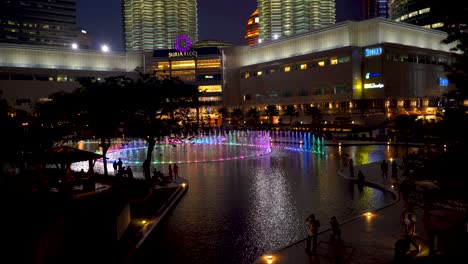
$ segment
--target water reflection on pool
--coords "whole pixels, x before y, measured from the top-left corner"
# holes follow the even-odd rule
[[[337,175],[337,170],[342,166],[342,156],[353,157],[355,165],[379,161],[383,159],[403,155],[405,151],[403,147],[371,146],[325,147],[325,154],[317,154],[306,151],[293,151],[273,145],[270,153],[241,159],[233,159],[221,162],[184,163],[179,165],[179,174],[190,181],[190,189],[168,218],[149,238],[140,250],[134,263],[251,263],[267,251],[287,245],[306,236],[304,220],[310,213],[314,212],[322,224],[322,228],[326,228],[330,217],[335,214],[340,222],[369,210],[376,209],[390,202],[391,195],[378,190],[366,187],[360,191],[354,185]],[[215,148],[208,151],[221,151]],[[163,164],[152,164],[157,167]],[[165,166],[161,169],[165,172]]]

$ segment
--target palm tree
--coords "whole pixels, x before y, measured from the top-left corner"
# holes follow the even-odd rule
[[[292,119],[294,116],[298,116],[298,112],[294,106],[295,105],[287,105],[284,113],[285,116],[289,116],[290,120],[289,118],[289,124],[292,125]]]
[[[279,115],[279,112],[276,106],[274,105],[267,105],[265,112],[265,115],[269,117],[269,124],[271,128],[273,125],[273,119],[274,117]]]
[[[254,125],[254,127],[256,127],[258,123],[258,121],[260,117],[260,115],[258,111],[255,107],[252,107],[248,110],[247,115],[249,122],[249,124]]]
[[[307,107],[305,110],[305,114],[311,116],[312,120],[311,121],[311,127],[312,125],[314,132],[320,124],[320,122],[322,119],[322,115],[319,109],[316,107],[307,106]]]
[[[232,113],[232,118],[233,116],[236,125],[240,125],[241,124],[241,120],[243,117],[243,111],[239,108],[235,108]]]
[[[222,126],[223,129],[224,127],[225,119],[228,117],[229,111],[226,107],[220,107],[217,111],[221,116],[222,122],[221,126]]]

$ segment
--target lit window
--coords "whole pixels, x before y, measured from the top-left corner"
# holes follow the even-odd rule
[[[244,78],[249,78],[250,77],[250,73],[249,72],[245,72],[244,74]]]
[[[430,26],[433,28],[439,28],[444,26],[444,23],[438,22],[440,23],[435,23]]]
[[[195,61],[193,60],[188,60],[184,61],[172,61],[171,65],[172,69],[180,69],[195,68]]]
[[[300,67],[301,70],[303,70],[307,69],[307,64],[301,64]]]
[[[259,23],[259,17],[255,17],[255,23]]]
[[[286,66],[285,68],[284,66],[284,71],[286,72],[290,72],[291,68],[290,66]]]
[[[219,59],[212,59],[210,60],[198,60],[197,63],[197,67],[200,68],[220,68],[221,66],[221,60]]]
[[[330,61],[331,64],[334,65],[338,64],[338,59],[336,58],[332,58]]]
[[[418,15],[418,11],[414,11],[414,12],[409,13],[408,17],[410,18],[414,16]]]
[[[319,60],[318,65],[321,67],[325,66],[325,61],[320,61]]]
[[[262,75],[262,71],[258,71],[257,73],[257,77],[258,76]]]
[[[209,93],[216,92],[222,92],[222,86],[220,85],[199,85],[198,88],[199,92],[205,92]]]
[[[422,14],[430,12],[430,8],[428,8],[430,7],[419,10],[419,14]]]
[[[270,69],[270,73],[274,73],[275,71],[275,69]]]

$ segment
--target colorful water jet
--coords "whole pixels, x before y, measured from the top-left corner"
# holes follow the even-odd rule
[[[207,132],[200,132],[197,134],[185,134],[168,136],[158,141],[152,153],[152,165],[158,167],[163,165],[176,163],[181,164],[188,164],[192,163],[225,161],[257,157],[269,154],[272,147],[285,149],[295,151],[302,151],[324,154],[323,139],[307,133],[286,132],[281,134],[277,132],[263,131],[224,131],[216,130]],[[141,176],[142,164],[146,157],[148,149],[147,141],[140,139],[114,139],[106,155],[108,159],[107,168],[109,172],[113,172],[112,162],[120,158],[123,162],[124,166],[131,166],[134,172],[136,177]],[[98,141],[88,140],[89,141],[79,141],[76,147],[93,152],[102,153],[98,146]],[[87,163],[76,163],[71,166],[73,170],[87,169]],[[95,165],[94,170],[99,173],[103,173],[103,164],[102,160],[98,160]]]

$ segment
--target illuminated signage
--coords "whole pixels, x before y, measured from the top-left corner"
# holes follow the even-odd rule
[[[190,38],[186,35],[182,34],[182,35],[177,36],[174,42],[174,47],[177,51],[182,52],[186,52],[190,50],[191,46],[191,42]]]
[[[382,53],[382,48],[380,47],[376,48],[366,48],[364,51],[365,57],[375,56],[377,55],[381,55]]]
[[[449,82],[447,78],[443,78],[439,77],[438,80],[439,87],[440,86],[448,86],[449,84]]]
[[[368,72],[368,74],[367,72],[365,78],[368,79],[371,77],[377,77],[381,76],[381,73],[379,72],[372,73]]]
[[[197,56],[197,51],[189,51],[185,52],[169,52],[168,55],[169,58],[178,57],[192,57]]]
[[[367,83],[369,84],[364,84],[364,88],[367,89],[379,88],[383,88],[384,86],[384,84],[380,83]]]

